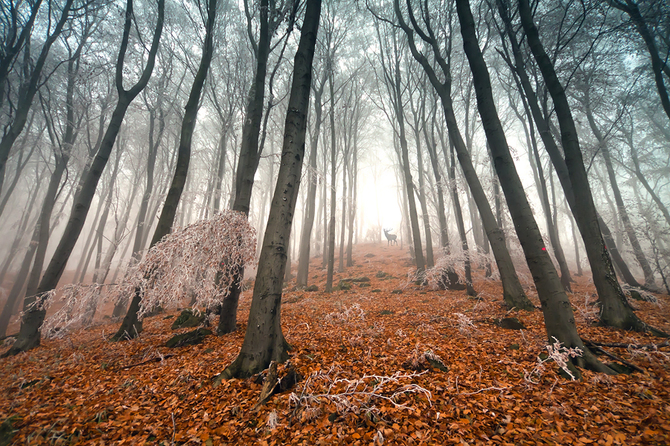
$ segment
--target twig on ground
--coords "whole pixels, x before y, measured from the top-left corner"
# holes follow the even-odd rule
[[[592,349],[596,350],[609,357],[615,360],[620,362],[626,366],[642,373],[645,373],[645,370],[615,355],[608,352],[601,347],[589,341],[584,341],[586,346]]]

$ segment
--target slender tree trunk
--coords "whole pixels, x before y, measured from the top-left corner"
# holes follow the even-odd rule
[[[398,138],[400,146],[401,162],[404,183],[409,211],[409,220],[414,256],[414,260],[416,264],[418,276],[422,276],[426,267],[421,238],[416,202],[414,193],[415,189],[410,167],[408,148],[405,126],[405,113],[403,105],[403,98],[401,81],[400,58],[395,37],[394,35],[394,53],[396,57],[394,62],[392,90],[394,106],[394,112],[398,127]],[[389,73],[388,77],[390,80],[391,76]]]
[[[344,256],[347,214],[347,198],[348,194],[347,187],[347,178],[349,166],[348,165],[348,153],[349,149],[345,148],[343,151],[342,176],[342,210],[341,214],[340,237],[338,263],[338,272],[340,273],[344,272]]]
[[[354,129],[354,145],[352,151],[352,163],[350,179],[349,214],[349,232],[347,245],[346,264],[349,268],[354,265],[352,254],[352,248],[354,233],[356,231],[355,224],[355,218],[357,211],[357,182],[358,178],[357,153],[358,148],[357,145],[358,138],[357,133],[358,129]]]
[[[41,304],[44,294],[55,289],[81,231],[98,183],[110,154],[127,109],[131,102],[146,85],[153,69],[163,24],[164,10],[164,0],[158,0],[158,18],[151,47],[146,65],[138,82],[129,90],[125,90],[122,85],[124,62],[133,15],[133,0],[128,0],[125,17],[124,32],[116,68],[116,83],[118,95],[118,101],[99,150],[83,182],[83,186],[76,197],[70,217],[60,241],[39,285],[35,296],[27,297],[23,305],[27,310],[24,314],[18,339],[5,355],[11,356],[38,346],[40,342],[40,329],[46,313]]]
[[[189,96],[185,106],[181,129],[175,172],[156,227],[150,246],[151,248],[160,241],[163,237],[171,232],[180,199],[185,186],[190,161],[191,147],[202,90],[207,76],[213,54],[213,36],[217,4],[217,0],[207,0],[207,12],[206,33],[202,55],[198,69],[195,75]],[[136,337],[142,330],[142,323],[137,314],[142,296],[141,290],[136,289],[130,306],[117,333],[113,336],[111,340],[121,340]]]
[[[417,152],[418,178],[419,185],[418,194],[421,210],[421,216],[423,224],[426,243],[426,268],[431,268],[435,265],[432,242],[432,236],[429,216],[426,198],[426,191],[423,166],[423,160],[421,144],[420,145],[421,138],[417,123],[415,121],[415,140]]]
[[[568,292],[572,292],[571,287],[572,280],[563,249],[560,240],[557,228],[552,217],[545,177],[534,131],[532,115],[525,96],[521,94],[526,119],[518,112],[517,116],[522,122],[526,138],[530,161],[534,171],[534,175],[536,186],[540,194],[540,199],[552,248],[560,269],[561,275],[561,282],[564,288]],[[517,76],[514,76],[520,91],[524,91]],[[553,190],[553,181],[552,183],[552,192]]]
[[[493,157],[495,167],[503,189],[519,240],[521,244],[541,302],[549,342],[559,341],[567,348],[580,348],[583,353],[581,357],[573,358],[576,365],[584,366],[600,372],[615,374],[615,372],[600,362],[584,345],[577,331],[571,306],[550,257],[546,251],[543,240],[515,167],[503,129],[497,114],[487,67],[478,45],[474,21],[470,9],[468,0],[456,0],[457,10],[461,25],[464,50],[467,56],[475,84],[477,103],[482,122]]]
[[[330,218],[328,224],[328,231],[327,244],[328,248],[327,261],[327,275],[325,289],[326,294],[332,292],[333,286],[334,261],[335,241],[335,235],[336,231],[335,227],[336,215],[336,158],[337,150],[335,132],[335,121],[334,117],[335,111],[334,86],[334,69],[332,60],[329,59],[329,85],[331,106],[330,115],[331,149],[331,157],[330,164],[331,168],[330,201]]]
[[[431,121],[431,130],[430,139],[426,127],[424,127],[424,135],[434,177],[435,177],[437,200],[437,215],[440,232],[440,244],[445,254],[449,254],[450,248],[449,243],[449,238],[444,199],[443,188],[443,182],[437,157],[436,140],[432,132],[435,126],[435,116],[434,112]]]
[[[557,76],[552,62],[541,43],[538,31],[534,23],[528,0],[519,0],[519,9],[521,20],[529,45],[553,100],[557,117],[559,122],[563,149],[565,156],[563,169],[561,153],[550,152],[550,156],[560,179],[583,238],[590,263],[594,282],[601,302],[601,311],[600,320],[605,325],[625,329],[631,329],[639,331],[648,331],[652,329],[637,317],[625,297],[618,282],[599,227],[599,220],[593,200],[582,156],[577,133],[565,92]],[[664,334],[657,330],[651,330],[657,335]],[[580,193],[570,193],[574,190]]]
[[[0,284],[4,284],[5,277],[9,269],[19,250],[19,246],[28,227],[39,220],[39,214],[35,217],[31,219],[31,212],[39,192],[41,184],[41,172],[37,177],[32,191],[31,191],[24,210],[20,219],[18,225],[14,238],[9,249],[5,260],[0,271]]]
[[[473,286],[471,270],[471,263],[467,238],[460,201],[457,188],[455,174],[455,159],[454,146],[452,142],[450,145],[450,152],[451,160],[449,168],[449,172],[450,186],[452,198],[452,204],[454,208],[454,214],[461,242],[461,247],[464,258],[464,269],[467,294],[473,296],[477,294]]]
[[[248,377],[263,370],[273,361],[285,361],[288,357],[287,350],[288,346],[281,329],[281,308],[282,286],[286,265],[286,254],[301,177],[310,89],[313,58],[321,4],[321,0],[308,0],[300,39],[294,62],[294,72],[286,119],[280,167],[263,244],[244,342],[236,360],[220,374],[215,383],[215,387],[222,379]]]
[[[317,169],[318,143],[321,129],[322,117],[322,96],[325,85],[325,80],[322,80],[319,88],[314,91],[314,109],[315,119],[314,128],[310,144],[309,165],[307,175],[308,181],[307,202],[302,227],[299,249],[298,269],[296,283],[298,287],[306,287],[308,284],[308,279],[312,230],[315,216],[317,187],[318,181],[316,169]]]

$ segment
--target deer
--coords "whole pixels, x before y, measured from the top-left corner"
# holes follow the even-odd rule
[[[397,239],[397,235],[393,234],[390,234],[390,232],[393,228],[389,229],[383,229],[384,234],[387,239],[387,245],[398,244]]]

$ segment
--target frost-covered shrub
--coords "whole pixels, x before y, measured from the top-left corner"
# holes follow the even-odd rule
[[[256,242],[255,231],[244,214],[232,211],[225,211],[215,215],[212,219],[200,221],[167,235],[149,251],[128,276],[126,281],[130,287],[143,289],[143,297],[139,313],[140,318],[157,306],[166,308],[179,306],[187,294],[194,297],[194,306],[212,308],[218,305],[228,293],[235,276],[241,267],[253,261],[255,253]]]
[[[105,285],[110,291],[100,299],[102,284],[85,285],[68,285],[62,292],[63,307],[43,323],[42,335],[46,337],[60,336],[71,329],[83,326],[91,320],[85,316],[103,300],[116,301],[121,295],[132,296],[137,288],[143,293],[139,314],[140,319],[157,306],[165,308],[182,307],[189,304],[196,307],[214,308],[226,297],[236,274],[242,266],[247,265],[254,260],[256,242],[255,231],[244,214],[228,210],[215,215],[210,219],[197,222],[167,235],[147,252],[141,262],[131,266],[123,281],[117,284]],[[45,299],[37,299],[46,309],[52,304],[54,292]]]

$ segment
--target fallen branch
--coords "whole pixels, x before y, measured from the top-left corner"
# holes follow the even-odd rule
[[[585,345],[590,348],[600,352],[610,358],[620,362],[626,366],[642,373],[645,373],[645,370],[617,356],[608,352],[601,347],[589,341],[584,341]]]
[[[594,346],[606,347],[617,348],[627,348],[625,349],[632,348],[636,349],[651,348],[660,348],[670,346],[670,341],[665,341],[661,343],[655,344],[641,344],[619,343],[607,343],[588,341],[583,341],[588,343]]]
[[[164,355],[156,357],[137,363],[129,365],[115,369],[116,370],[127,370],[131,368],[153,362],[158,362],[171,357],[176,356],[175,354],[166,354],[168,355]],[[114,371],[114,369],[111,370]]]

